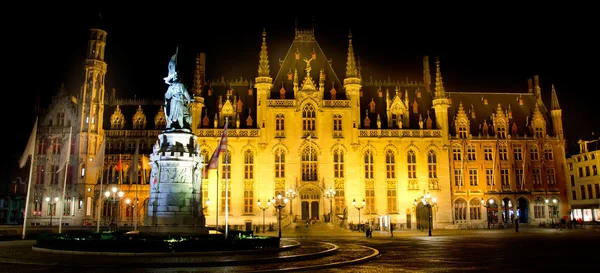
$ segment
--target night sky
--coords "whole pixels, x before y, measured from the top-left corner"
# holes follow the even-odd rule
[[[152,7],[141,6],[115,9],[71,6],[55,7],[59,11],[50,11],[51,7],[40,7],[32,11],[22,12],[19,21],[5,22],[4,45],[8,45],[4,65],[10,72],[4,81],[15,86],[3,92],[8,99],[2,110],[8,117],[8,127],[15,131],[15,138],[7,148],[16,162],[23,150],[35,119],[32,114],[35,93],[47,99],[56,92],[62,81],[71,92],[77,93],[81,82],[89,28],[100,26],[108,32],[106,52],[108,67],[106,90],[116,88],[118,97],[139,96],[161,98],[167,87],[162,78],[166,76],[169,59],[179,45],[179,69],[184,82],[191,87],[196,52],[207,53],[207,79],[256,77],[262,29],[266,28],[272,77],[277,74],[277,59],[284,57],[293,39],[296,21],[300,29],[314,26],[316,38],[328,58],[332,59],[339,78],[343,79],[348,43],[348,31],[352,30],[355,52],[362,62],[363,78],[402,80],[422,81],[422,56],[429,55],[432,61],[439,55],[446,91],[527,92],[527,79],[539,74],[543,98],[549,108],[551,84],[555,85],[560,103],[568,146],[581,137],[600,132],[598,109],[593,107],[598,90],[595,73],[598,56],[589,56],[600,48],[592,34],[595,23],[580,10],[578,18],[565,18],[566,7],[544,7],[545,11],[523,9],[519,12],[509,13],[493,9],[475,13],[419,10],[412,12],[406,7],[395,15],[366,12],[347,17],[344,12],[334,10],[313,16],[311,12],[322,8],[278,8],[263,16],[253,11],[233,13],[226,9],[192,8],[166,4]],[[103,18],[98,22],[99,9]],[[297,16],[291,10],[304,13]]]

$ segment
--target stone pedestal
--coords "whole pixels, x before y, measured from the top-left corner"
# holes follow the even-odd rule
[[[171,132],[164,132],[159,135],[150,158],[152,168],[150,180],[150,196],[148,204],[148,213],[144,221],[144,230],[149,232],[172,233],[209,233],[205,225],[205,218],[201,210],[202,199],[201,188],[201,168],[204,159],[196,148],[196,136],[190,132],[182,131],[173,131]]]

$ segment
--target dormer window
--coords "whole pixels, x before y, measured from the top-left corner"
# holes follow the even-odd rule
[[[535,137],[539,138],[543,138],[544,134],[543,136],[543,128],[540,126],[536,126],[534,129],[534,131]]]
[[[460,138],[467,138],[467,127],[466,123],[462,122],[459,122],[457,125],[457,137]]]
[[[497,137],[500,139],[506,139],[506,127],[502,126],[498,126],[496,132],[497,130]]]

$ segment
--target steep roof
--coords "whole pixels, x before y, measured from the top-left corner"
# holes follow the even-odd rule
[[[310,63],[311,68],[310,75],[315,83],[318,84],[321,69],[325,75],[324,88],[325,92],[324,99],[330,99],[330,95],[329,91],[333,88],[337,91],[336,99],[344,99],[345,95],[342,85],[331,65],[329,61],[316,40],[314,34],[314,30],[303,30],[297,29],[294,39],[284,59],[280,63],[280,67],[273,82],[273,87],[271,91],[271,97],[278,98],[282,87],[286,90],[286,99],[293,99],[294,75],[297,70],[298,84],[302,84],[303,80],[306,75],[305,69],[307,65],[306,60],[314,58]],[[288,76],[288,73],[292,74],[291,80]]]

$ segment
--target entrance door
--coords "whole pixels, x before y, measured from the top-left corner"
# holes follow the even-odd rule
[[[307,201],[302,201],[301,205],[302,211],[302,220],[306,220],[310,218],[309,209],[309,202]]]
[[[412,227],[411,222],[412,216],[411,214],[407,214],[406,217],[406,221],[407,225],[406,227],[407,229],[411,229]]]
[[[311,204],[311,219],[315,219],[319,220],[319,202],[317,201],[312,201]]]
[[[305,220],[314,218],[319,219],[319,200],[321,200],[321,189],[315,186],[311,185],[305,185],[300,191],[299,196],[301,201],[302,213],[302,219]]]

